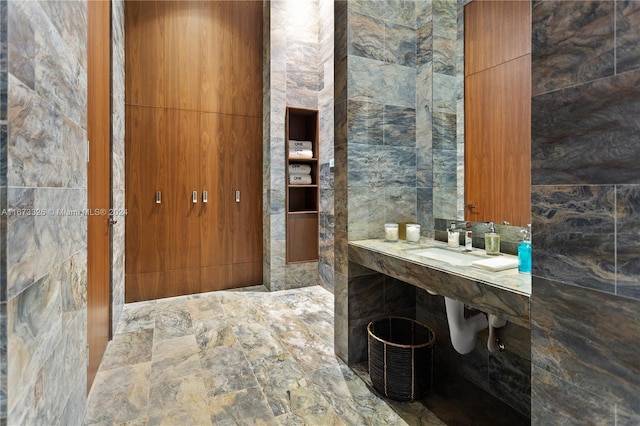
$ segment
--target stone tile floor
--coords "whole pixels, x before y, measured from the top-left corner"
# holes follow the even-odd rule
[[[84,424],[173,425],[401,425],[408,424],[333,353],[333,295],[319,286],[299,289],[268,293],[263,287],[216,292],[126,305],[113,340],[109,344],[91,392]],[[422,409],[418,417],[409,422],[425,425],[445,424],[429,411]]]

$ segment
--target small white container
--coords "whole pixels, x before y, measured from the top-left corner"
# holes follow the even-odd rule
[[[406,239],[407,243],[417,244],[420,240],[420,225],[418,224],[407,224],[406,227]]]
[[[385,224],[385,241],[390,242],[397,242],[398,240],[398,224],[396,223],[389,223]]]

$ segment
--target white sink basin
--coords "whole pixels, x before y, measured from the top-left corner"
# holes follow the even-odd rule
[[[411,254],[425,257],[431,259],[445,262],[451,265],[460,266],[471,266],[472,262],[487,258],[483,256],[477,256],[471,253],[458,251],[454,249],[449,250],[441,248],[427,248],[425,249],[408,250],[407,252]]]

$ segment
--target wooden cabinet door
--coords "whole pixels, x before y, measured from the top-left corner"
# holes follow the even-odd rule
[[[232,180],[235,191],[239,191],[240,197],[234,201],[231,226],[233,239],[232,261],[234,265],[232,274],[234,287],[261,284],[262,280],[262,130],[262,118],[243,116],[235,116],[231,118],[230,129],[233,135],[232,162]]]
[[[164,109],[151,108],[135,106],[126,106],[126,128],[125,163],[126,183],[125,200],[127,209],[125,254],[126,258],[126,274],[137,274],[163,271],[167,262],[169,203],[171,196],[166,180],[169,173],[166,124],[167,117]],[[159,192],[160,202],[155,199]]]

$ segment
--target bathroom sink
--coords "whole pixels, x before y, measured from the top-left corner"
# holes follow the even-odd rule
[[[472,262],[487,258],[483,256],[477,256],[471,253],[454,250],[450,250],[441,248],[427,248],[423,249],[408,250],[407,252],[411,254],[425,257],[431,259],[440,261],[457,266],[471,266]]]

